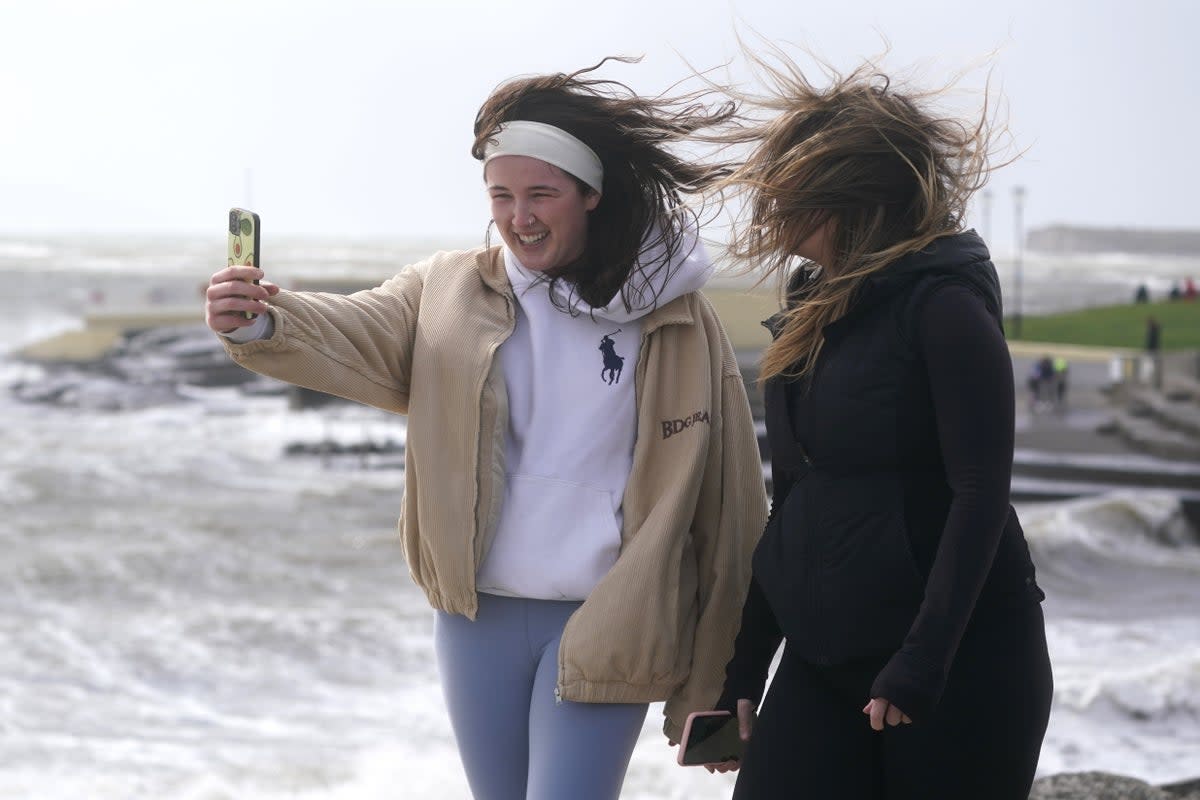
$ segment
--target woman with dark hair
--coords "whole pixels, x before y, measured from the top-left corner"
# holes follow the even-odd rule
[[[818,88],[782,54],[783,66],[760,62],[776,92],[747,102],[770,116],[729,136],[756,148],[729,181],[746,191],[748,221],[733,241],[734,254],[782,279],[787,307],[767,323],[774,337],[762,361],[773,481],[773,509],[753,559],[753,578],[719,708],[737,715],[747,747],[734,798],[952,798],[1024,800],[1030,788],[1049,715],[1052,681],[1035,570],[1009,495],[1014,433],[1013,371],[1003,332],[999,282],[983,240],[962,226],[968,200],[989,174],[990,125],[986,110],[977,124],[940,116],[931,109],[940,95],[900,87],[869,63]],[[762,700],[770,663],[781,641],[787,641],[766,697]]]
[[[215,274],[208,290],[207,320],[239,363],[262,373],[409,416],[401,530],[409,570],[436,610],[435,647],[445,697],[472,793],[478,798],[616,798],[650,701],[666,701],[665,734],[677,741],[687,711],[716,702],[749,578],[749,557],[767,512],[760,460],[741,373],[717,317],[698,291],[711,271],[683,196],[712,186],[727,170],[694,165],[670,153],[667,145],[731,117],[729,104],[710,109],[692,98],[645,100],[620,84],[589,77],[590,70],[515,80],[500,86],[478,111],[472,154],[481,161],[500,245],[434,255],[372,289],[347,296],[287,291],[245,283],[263,276],[257,267],[230,267]]]

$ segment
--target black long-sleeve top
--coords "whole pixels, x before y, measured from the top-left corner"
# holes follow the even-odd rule
[[[1019,540],[1002,571],[1016,573],[1015,582],[1028,588],[1025,596],[1040,600],[1024,540],[1009,504],[1014,422],[1014,391],[1009,351],[995,315],[975,290],[953,281],[934,288],[916,312],[914,347],[925,370],[938,442],[930,445],[939,450],[950,501],[939,536],[924,561],[925,578],[924,597],[900,648],[887,661],[871,687],[871,697],[884,697],[915,719],[929,711],[937,701],[956,650],[992,570],[1003,534]],[[719,708],[734,711],[738,697],[761,702],[770,663],[784,635],[774,609],[756,576],[751,584]],[[796,483],[796,476],[773,466],[772,516],[778,512]],[[792,384],[785,396],[794,427],[804,429],[794,415],[804,412],[804,384]]]

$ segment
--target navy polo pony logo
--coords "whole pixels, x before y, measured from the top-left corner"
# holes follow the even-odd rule
[[[603,353],[603,366],[601,377],[609,386],[619,382],[625,359],[615,352],[615,343],[611,336],[621,332],[621,328],[614,332],[603,337],[598,349]]]

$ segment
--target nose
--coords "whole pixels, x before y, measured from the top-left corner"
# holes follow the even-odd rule
[[[514,205],[513,226],[519,228],[526,228],[531,227],[534,223],[536,218],[529,206],[522,203],[518,203]]]

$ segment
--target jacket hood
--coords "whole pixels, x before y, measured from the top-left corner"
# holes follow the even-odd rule
[[[852,307],[844,319],[853,317],[925,279],[950,279],[965,282],[981,294],[990,314],[1002,325],[1002,297],[999,279],[986,245],[978,234],[972,230],[939,238],[925,248],[903,256],[864,280]],[[788,284],[788,297],[797,295],[814,271],[801,269],[792,274]],[[781,311],[762,323],[776,338],[782,330],[785,314]],[[832,323],[835,327],[841,320]]]
[[[596,318],[620,324],[632,322],[684,295],[702,289],[714,270],[703,244],[698,237],[695,227],[689,227],[684,230],[679,249],[665,268],[660,268],[652,279],[652,285],[633,297],[633,308],[626,308],[620,292],[604,307],[592,307],[577,296],[564,281],[554,283],[554,295],[560,306],[568,307],[575,313],[590,314]],[[506,246],[503,250],[505,267],[514,291],[519,293],[539,284],[550,286],[542,274],[526,269]],[[664,246],[659,242],[644,252],[634,270],[639,270],[641,263],[653,264],[664,259]],[[658,238],[657,227],[646,239]]]
[[[965,282],[982,295],[989,311],[997,320],[1001,321],[1002,305],[1000,282],[986,245],[974,229],[939,238],[923,249],[904,256],[864,280],[852,314],[869,307],[927,278],[942,278]]]

